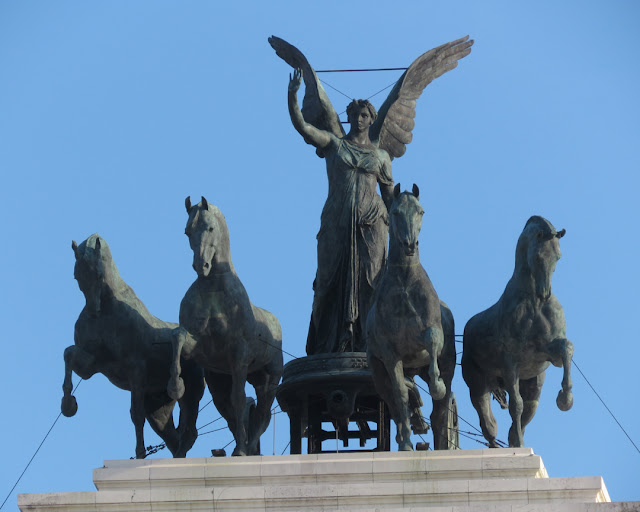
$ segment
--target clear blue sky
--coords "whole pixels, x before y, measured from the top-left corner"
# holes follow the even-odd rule
[[[553,284],[565,312],[577,363],[635,441],[640,442],[637,371],[640,354],[637,331],[640,245],[637,235],[639,215],[640,71],[640,6],[635,2],[396,2],[263,3],[149,0],[97,2],[3,0],[0,4],[0,240],[0,313],[3,353],[0,384],[5,402],[0,427],[5,447],[0,473],[0,501],[4,498],[60,411],[64,348],[73,343],[73,325],[85,302],[74,280],[71,240],[82,241],[96,231],[108,241],[122,276],[157,317],[177,322],[179,302],[195,277],[185,231],[184,197],[205,197],[223,210],[229,224],[235,266],[254,303],[275,312],[283,325],[285,351],[304,356],[316,261],[316,234],[327,187],[324,163],[291,127],[285,103],[289,69],[267,44],[272,33],[300,47],[316,68],[404,67],[426,50],[469,33],[477,42],[458,68],[432,83],[419,100],[413,141],[404,157],[394,161],[393,176],[405,189],[417,182],[426,213],[421,236],[422,260],[441,298],[450,304],[460,334],[468,318],[496,302],[513,270],[515,242],[529,216],[539,214],[567,231]],[[542,456],[551,476],[603,476],[614,501],[638,500],[639,455],[574,368],[575,405],[570,412],[562,413],[554,405],[563,372],[549,368],[539,411],[525,434],[525,443]],[[92,490],[91,471],[108,459],[128,458],[134,453],[134,433],[129,417],[129,395],[97,375],[78,388],[79,414],[59,421],[15,492]],[[367,97],[398,79],[398,72],[333,75],[326,80],[350,97]],[[232,439],[227,430],[200,437],[190,455],[203,457]],[[459,371],[454,384],[461,416],[478,425]],[[277,415],[275,453],[282,453],[289,439],[286,417]],[[510,417],[498,409],[499,437],[506,440]],[[272,427],[262,439],[263,454],[274,452]],[[339,113],[349,100],[328,89]],[[211,405],[202,412],[199,425],[218,417]],[[3,510],[17,510],[14,493]],[[148,429],[147,445],[161,441]],[[464,438],[464,449],[482,446]],[[379,107],[385,94],[372,98]]]

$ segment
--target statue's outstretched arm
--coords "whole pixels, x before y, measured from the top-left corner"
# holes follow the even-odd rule
[[[301,110],[305,121],[320,130],[325,130],[340,138],[346,135],[339,118],[311,65],[299,49],[282,39],[272,35],[268,41],[278,55],[293,68],[302,70],[302,77],[305,83],[305,93]]]
[[[297,92],[301,84],[302,76],[302,69],[296,68],[290,78],[288,92],[288,104],[290,116],[295,129],[302,135],[305,141],[319,149],[325,148],[331,142],[331,136],[328,132],[317,128],[305,121],[299,106],[297,98]]]

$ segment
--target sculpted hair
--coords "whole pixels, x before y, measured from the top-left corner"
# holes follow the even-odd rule
[[[372,124],[376,120],[377,116],[377,112],[374,106],[367,100],[362,99],[356,100],[354,99],[347,107],[346,112],[349,120],[352,114],[358,109],[363,108],[367,108],[372,120]]]

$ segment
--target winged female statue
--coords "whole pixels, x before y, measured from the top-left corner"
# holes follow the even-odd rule
[[[276,54],[295,69],[289,83],[288,104],[292,123],[307,143],[316,147],[317,154],[326,160],[329,188],[328,197],[322,212],[317,251],[318,267],[314,285],[314,298],[307,344],[307,354],[366,350],[364,338],[367,314],[372,304],[379,275],[386,262],[388,231],[388,210],[393,199],[392,159],[403,155],[412,138],[416,101],[424,89],[431,81],[457,66],[457,61],[470,53],[473,42],[468,36],[437,47],[423,54],[402,74],[378,112],[368,100],[355,100],[346,108],[351,131],[345,133],[339,119],[314,70],[299,50],[282,39],[273,36],[268,39]],[[298,105],[297,92],[304,78],[305,92],[302,109]]]

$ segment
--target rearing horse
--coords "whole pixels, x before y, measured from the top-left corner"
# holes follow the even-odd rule
[[[282,339],[280,324],[274,314],[252,305],[245,289],[236,273],[231,260],[229,233],[225,219],[219,209],[203,198],[198,205],[192,206],[189,198],[184,202],[189,216],[185,231],[194,254],[193,267],[198,276],[181,302],[179,318],[182,334],[175,339],[173,363],[168,388],[169,394],[177,399],[184,391],[180,376],[180,356],[194,360],[205,369],[205,375],[215,406],[227,422],[236,442],[233,455],[258,455],[260,437],[269,424],[271,407],[283,369],[281,345]],[[254,386],[257,398],[256,408],[250,412],[247,426],[245,422],[246,395],[244,386],[247,381]]]
[[[558,240],[566,233],[564,229],[558,232],[550,222],[539,216],[531,216],[517,242],[515,270],[502,295],[496,304],[471,318],[465,327],[462,363],[463,377],[469,387],[471,400],[478,413],[483,434],[491,447],[496,447],[497,424],[490,406],[491,391],[499,397],[506,391],[509,396],[508,406],[512,421],[508,438],[510,447],[522,447],[524,430],[535,414],[547,367],[551,364],[563,368],[562,387],[556,401],[559,409],[565,411],[571,408],[573,403],[570,369],[574,346],[566,337],[566,327],[563,309],[551,289],[551,278],[561,254]],[[504,408],[506,404],[499,398]]]
[[[434,445],[436,449],[458,448],[451,445],[448,421],[450,411],[451,385],[455,368],[455,344],[453,315],[445,303],[440,300],[419,258],[418,239],[424,212],[418,200],[419,190],[415,184],[412,192],[400,193],[400,185],[396,184],[394,191],[394,201],[390,209],[390,237],[387,267],[376,290],[376,297],[367,319],[367,354],[376,389],[386,403],[397,426],[396,440],[400,450],[412,450],[408,393],[405,376],[412,377],[418,374],[428,385],[434,403],[431,418],[434,435]]]
[[[131,392],[131,417],[136,433],[136,458],[144,458],[146,454],[143,436],[145,417],[153,429],[163,440],[174,457],[184,457],[197,438],[196,422],[199,403],[204,390],[203,372],[194,363],[186,363],[183,372],[188,391],[179,399],[180,411],[179,427],[175,428],[173,418],[174,400],[167,395],[166,386],[172,361],[171,346],[179,325],[160,320],[151,314],[129,286],[123,281],[113,260],[109,246],[104,239],[94,234],[78,246],[75,241],[71,244],[76,258],[74,276],[86,299],[86,304],[75,325],[75,344],[64,350],[65,372],[61,410],[66,417],[73,416],[77,410],[77,402],[72,393],[72,371],[87,380],[96,373],[102,373],[117,387]]]

